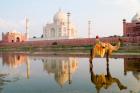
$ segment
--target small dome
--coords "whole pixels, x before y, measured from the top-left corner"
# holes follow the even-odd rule
[[[59,10],[54,16],[53,18],[54,22],[66,22],[67,21],[67,17],[66,13],[65,13],[61,10]]]
[[[134,23],[140,22],[140,13],[136,13],[136,15],[134,15],[133,19],[132,17],[132,22],[136,22]]]
[[[17,33],[17,31],[15,29],[10,32],[12,33]]]
[[[15,34],[21,34],[21,32],[17,32],[17,30],[13,29],[15,30],[13,30],[8,33]]]

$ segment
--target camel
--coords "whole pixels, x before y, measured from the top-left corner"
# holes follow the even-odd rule
[[[90,61],[92,61],[92,59],[96,56],[104,57],[105,53],[107,58],[111,55],[113,51],[117,51],[119,49],[120,45],[120,43],[121,39],[119,37],[119,42],[114,46],[107,42],[102,42],[98,40],[98,44],[97,42],[96,45],[92,48],[90,52],[91,52],[90,55]]]
[[[103,88],[108,89],[109,87],[110,86],[114,84],[115,82],[117,84],[120,90],[127,89],[127,87],[122,84],[119,79],[116,78],[111,76],[109,69],[109,60],[107,57],[107,65],[106,63],[107,67],[106,69],[107,73],[108,74],[95,74],[93,70],[93,66],[92,62],[89,62],[90,69],[91,81],[94,85],[95,83],[95,87],[97,91],[97,93],[100,93],[101,88]]]

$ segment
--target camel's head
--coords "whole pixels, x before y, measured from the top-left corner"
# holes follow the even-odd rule
[[[103,49],[104,48],[106,47],[106,43],[103,43],[101,44]]]

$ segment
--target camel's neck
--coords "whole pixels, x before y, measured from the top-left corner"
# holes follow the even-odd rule
[[[114,49],[112,50],[117,51],[120,47],[120,40],[115,47],[114,45]]]

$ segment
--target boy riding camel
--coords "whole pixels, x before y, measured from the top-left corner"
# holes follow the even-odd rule
[[[113,51],[117,51],[119,49],[120,45],[120,43],[121,39],[119,37],[119,42],[115,45],[117,46],[114,46],[107,42],[103,42],[99,40],[99,36],[96,36],[95,46],[91,49],[90,57],[90,61],[92,61],[92,59],[96,56],[104,57],[105,53],[107,58],[111,55]]]

